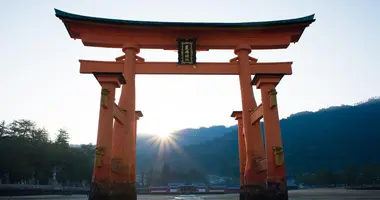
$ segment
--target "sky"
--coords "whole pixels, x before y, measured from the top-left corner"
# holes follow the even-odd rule
[[[203,22],[239,22],[266,21],[302,17],[315,13],[316,22],[306,29],[298,44],[292,44],[287,50],[254,51],[250,54],[261,62],[293,61],[293,75],[284,77],[278,87],[278,105],[280,117],[284,118],[301,111],[314,111],[334,105],[353,104],[375,96],[380,96],[380,80],[378,76],[380,69],[378,64],[380,40],[380,1],[374,0],[351,1],[341,0],[330,1],[326,0],[193,0],[189,1],[155,0],[136,1],[128,0],[35,0],[31,1],[14,0],[1,2],[0,23],[0,91],[0,120],[4,120],[8,123],[16,119],[30,119],[48,130],[53,139],[60,127],[69,130],[72,144],[95,143],[99,113],[100,87],[93,76],[79,73],[79,59],[110,60],[122,55],[122,50],[84,47],[81,41],[70,38],[63,24],[54,14],[54,8],[72,13],[107,18],[154,21]],[[138,134],[160,134],[187,128],[209,127],[215,125],[233,125],[237,123],[229,116],[233,110],[241,110],[241,100],[238,76],[156,75],[138,75],[136,79],[136,109],[142,111],[145,116],[138,121]],[[232,50],[201,52],[197,55],[199,62],[228,62],[234,55]],[[139,55],[150,61],[176,61],[176,52],[159,50],[142,50]],[[259,91],[254,89],[256,102],[261,103]],[[120,93],[118,89],[116,103]]]

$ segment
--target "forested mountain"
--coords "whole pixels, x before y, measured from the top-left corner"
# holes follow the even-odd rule
[[[137,140],[136,155],[137,153],[137,167],[140,172],[145,171],[150,168],[150,165],[147,165],[148,162],[153,165],[156,164],[151,162],[159,159],[163,160],[161,156],[165,156],[169,152],[175,150],[174,146],[182,147],[194,144],[204,143],[204,142],[212,140],[212,139],[222,137],[226,132],[230,131],[237,130],[236,126],[229,127],[221,126],[213,126],[208,128],[202,127],[198,129],[189,128],[181,130],[174,132],[170,138],[171,142],[165,141],[161,141],[157,136],[147,135],[138,135]],[[165,154],[161,153],[166,150]]]
[[[352,106],[344,106],[332,107],[314,112],[302,112],[281,120],[281,128],[288,174],[318,173],[322,170],[328,170],[337,172],[352,169],[364,171],[374,177],[380,176],[369,172],[368,166],[380,166],[380,144],[380,99],[374,99]],[[91,180],[93,157],[93,147],[88,145],[70,147],[67,142],[68,134],[65,130],[59,130],[57,138],[53,141],[49,140],[47,131],[38,127],[35,123],[28,120],[17,120],[8,124],[4,122],[0,123],[0,179],[8,179],[12,181],[18,181],[34,177],[42,182],[48,182],[53,169],[58,170],[58,180],[63,181],[79,181],[84,179]],[[177,171],[196,169],[207,174],[215,174],[234,177],[238,177],[237,126],[228,127],[218,126],[208,128],[194,129],[186,129],[177,132],[175,141],[178,147],[159,154],[159,146],[152,145],[149,141],[151,136],[139,136],[137,142],[137,167],[139,172],[147,172],[156,165],[155,161],[159,160],[166,163],[172,170]]]
[[[288,173],[296,174],[310,172],[314,172],[322,168],[329,169],[335,171],[343,170],[347,166],[364,164],[365,163],[380,163],[380,155],[374,152],[380,151],[380,123],[380,99],[370,99],[372,100],[352,106],[343,105],[320,110],[316,112],[305,112],[294,114],[280,122],[281,126],[283,143],[285,150],[285,157]],[[223,136],[198,144],[194,144],[183,147],[183,152],[176,151],[168,152],[164,155],[165,161],[174,166],[185,166],[198,168],[208,173],[237,174],[238,168],[238,163],[237,128],[235,126],[222,130],[218,129],[217,131],[224,132]],[[213,132],[213,126],[207,132]]]

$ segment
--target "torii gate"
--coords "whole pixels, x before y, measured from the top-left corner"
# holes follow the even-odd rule
[[[99,82],[102,88],[96,155],[90,199],[136,199],[135,174],[136,122],[143,114],[135,109],[135,74],[239,75],[242,100],[242,111],[231,114],[238,120],[239,128],[239,152],[241,176],[241,199],[288,199],[286,184],[286,177],[276,95],[276,87],[283,76],[292,74],[291,62],[262,63],[249,55],[252,50],[275,49],[285,49],[292,43],[298,42],[306,27],[315,21],[314,15],[294,19],[260,22],[234,23],[192,23],[119,20],[78,15],[65,12],[55,9],[55,15],[62,20],[71,38],[81,40],[85,46],[116,48],[122,49],[124,54],[113,61],[98,61],[80,60],[80,73],[87,74],[93,74]],[[224,63],[200,63],[196,61],[196,52],[201,51],[206,51],[212,49],[232,49],[237,56]],[[178,50],[178,62],[147,62],[137,55],[143,48],[149,49]],[[261,90],[262,104],[257,106],[253,93],[252,84]],[[118,105],[114,104],[115,96],[115,88],[122,86],[122,91]],[[265,140],[265,151],[259,120],[264,118]],[[250,75],[255,75],[253,81]]]

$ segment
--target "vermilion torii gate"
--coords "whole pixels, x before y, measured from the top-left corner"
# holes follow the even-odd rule
[[[80,73],[87,74],[93,74],[102,87],[96,154],[93,176],[93,183],[89,199],[136,199],[135,177],[136,149],[136,125],[138,118],[142,117],[142,113],[135,110],[135,78],[136,74],[235,75],[239,75],[242,104],[242,112],[233,112],[232,116],[238,120],[239,154],[242,192],[241,199],[288,199],[286,185],[285,170],[277,104],[276,87],[283,76],[292,74],[291,62],[262,63],[249,56],[252,50],[279,49],[287,48],[292,43],[298,42],[306,27],[315,21],[314,15],[295,19],[261,22],[235,23],[191,23],[118,20],[83,16],[55,10],[56,16],[62,20],[71,38],[76,39],[81,39],[85,46],[116,48],[120,48],[124,54],[113,61],[98,61],[80,60]],[[206,51],[211,49],[232,49],[237,56],[224,63],[196,63],[196,51]],[[149,49],[178,50],[178,62],[147,62],[137,55],[142,48]],[[262,103],[257,106],[253,93],[252,84],[261,90]],[[115,104],[115,89],[123,85],[119,103]],[[263,117],[264,123],[265,137],[262,138],[260,121]],[[255,75],[252,81],[251,75]]]

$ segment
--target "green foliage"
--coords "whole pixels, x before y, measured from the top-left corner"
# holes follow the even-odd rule
[[[4,137],[8,135],[8,126],[7,128],[6,124],[4,120],[0,122],[0,138]]]
[[[62,146],[66,146],[66,148],[69,144],[69,135],[67,131],[67,130],[61,128],[61,129],[58,130],[58,134],[55,141],[56,144]]]
[[[29,120],[22,119],[6,124],[4,121],[0,122],[0,153],[0,178],[7,182],[13,183],[30,180],[37,180],[41,184],[47,184],[52,177],[52,171],[57,170],[57,177],[58,181],[64,183],[68,180],[78,183],[83,180],[91,181],[94,148],[90,145],[83,145],[78,148],[69,147],[68,143],[69,135],[67,131],[63,129],[58,130],[58,134],[55,142],[49,141],[49,134],[47,130],[43,128],[38,128],[35,123]]]
[[[342,106],[323,109],[316,112],[302,112],[281,120],[282,137],[284,148],[286,167],[288,175],[300,177],[311,184],[317,184],[322,185],[339,183],[350,184],[359,184],[358,180],[367,183],[371,182],[379,176],[368,169],[380,165],[380,145],[378,145],[380,138],[380,129],[379,125],[380,117],[380,99],[372,99],[367,102],[361,103],[354,106]],[[183,151],[179,153],[175,151],[167,152],[165,156],[167,162],[173,168],[177,167],[194,168],[202,171],[207,174],[214,174],[231,177],[236,180],[239,176],[237,129],[232,130],[225,128],[225,135],[208,141],[182,147]],[[214,132],[212,127],[205,132],[199,131],[199,135]],[[215,131],[221,131],[221,129],[215,129]]]
[[[324,109],[317,112],[304,112],[293,115],[288,118],[281,120],[281,126],[286,166],[288,174],[296,177],[296,182],[308,185],[318,185],[325,186],[333,184],[339,184],[354,185],[379,183],[380,173],[380,148],[378,144],[380,138],[378,122],[380,121],[380,100],[374,99],[354,106],[343,106]],[[34,178],[41,184],[48,183],[52,176],[52,171],[57,170],[57,178],[59,182],[91,180],[92,168],[94,161],[94,145],[83,145],[75,148],[69,146],[69,134],[67,130],[60,129],[55,139],[51,141],[47,130],[37,126],[35,122],[24,119],[19,119],[7,124],[3,121],[0,122],[0,171],[0,179],[12,182],[17,182]],[[187,145],[181,138],[177,141],[182,151],[164,151],[165,164],[161,170],[146,169],[142,166],[154,166],[153,162],[155,155],[146,152],[156,152],[152,145],[147,145],[142,148],[137,147],[139,153],[137,157],[137,170],[144,171],[148,181],[148,185],[160,185],[165,184],[169,181],[182,180],[191,182],[198,181],[205,181],[205,174],[214,174],[230,177],[227,184],[239,184],[239,172],[237,132],[236,128],[210,127],[212,128],[202,128],[196,131],[196,137],[189,135],[196,144]],[[199,136],[205,133],[215,135],[215,138],[207,140]],[[142,144],[141,137],[137,145]],[[185,138],[185,132],[180,136]]]
[[[333,185],[349,185],[347,186],[363,185],[380,184],[379,177],[380,179],[380,173],[378,169],[380,168],[380,164],[375,165],[371,164],[359,166],[349,166],[345,167],[343,171],[332,171],[327,169],[323,169],[319,170],[315,173],[302,174],[302,175],[296,177],[296,182],[306,185],[328,186]]]

